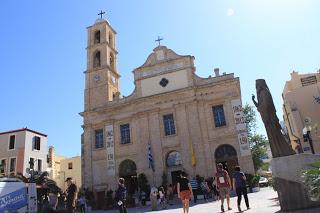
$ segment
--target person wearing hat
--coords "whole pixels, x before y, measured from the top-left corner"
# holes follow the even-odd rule
[[[66,197],[66,207],[67,213],[74,213],[74,211],[76,207],[77,191],[77,187],[74,182],[72,178],[70,177],[68,177],[65,182],[67,182]]]

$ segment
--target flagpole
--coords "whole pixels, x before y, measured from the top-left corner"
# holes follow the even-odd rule
[[[191,163],[193,170],[193,174],[195,175],[196,160],[196,158],[194,148],[191,140],[190,145]]]
[[[148,146],[148,154],[149,168],[150,168],[152,169],[153,183],[155,186],[155,172],[153,158],[151,147],[151,143],[149,141]]]

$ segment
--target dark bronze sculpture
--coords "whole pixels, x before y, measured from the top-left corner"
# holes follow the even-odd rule
[[[276,110],[273,101],[272,96],[266,83],[264,79],[256,79],[256,88],[258,104],[255,100],[255,96],[252,94],[252,99],[260,114],[265,126],[268,138],[270,145],[273,158],[291,155],[296,154],[291,147],[286,141],[284,137],[281,132],[281,127],[279,123],[279,120],[276,114]]]

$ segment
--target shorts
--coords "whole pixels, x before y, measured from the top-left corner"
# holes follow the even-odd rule
[[[188,190],[183,190],[185,191],[181,191],[180,194],[180,199],[183,200],[187,200],[185,199],[189,200],[191,197],[191,192]]]
[[[225,196],[230,194],[230,187],[222,187],[218,189],[220,190],[219,191],[220,197],[224,197],[222,198],[227,197]]]

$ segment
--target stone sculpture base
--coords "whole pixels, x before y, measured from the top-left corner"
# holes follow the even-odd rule
[[[283,157],[273,158],[271,163],[273,178],[278,195],[281,208],[282,211],[289,211],[301,209],[306,209],[315,207],[320,206],[320,201],[317,202],[311,201],[307,193],[307,190],[302,182],[301,175],[303,171],[311,168],[310,164],[320,160],[320,155],[304,154],[297,154]]]

